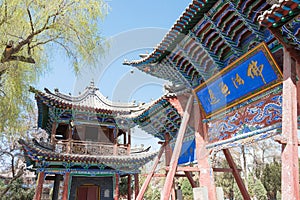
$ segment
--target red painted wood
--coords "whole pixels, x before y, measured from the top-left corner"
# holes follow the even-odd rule
[[[229,150],[227,149],[223,149],[223,151],[229,166],[233,171],[233,175],[235,179],[240,191],[242,195],[244,200],[251,200],[251,199],[246,187],[245,186],[235,163],[233,159]]]
[[[150,182],[152,177],[153,177],[155,171],[161,157],[163,153],[165,148],[165,144],[164,143],[161,147],[157,157],[156,156],[156,161],[155,159],[153,167],[151,171],[148,175],[139,192],[137,197],[135,198],[138,200],[142,200],[145,193]]]
[[[131,175],[128,175],[128,179],[127,186],[128,186],[127,191],[128,197],[127,195],[128,199],[129,200],[131,200],[132,189],[131,188],[131,182],[132,178]]]
[[[191,172],[186,171],[184,172],[190,183],[192,188],[198,187],[197,186],[197,185],[192,176]]]
[[[115,177],[115,189],[114,196],[114,200],[119,200],[119,178],[120,180],[119,174],[116,174]]]
[[[70,174],[71,173],[67,172],[66,173],[64,176],[64,184],[63,189],[62,200],[68,200],[68,190],[69,182]]]
[[[33,200],[41,200],[42,193],[44,180],[45,178],[45,172],[40,172],[38,175],[37,186],[35,190],[35,194]]]
[[[207,129],[206,124],[202,124],[202,120],[204,117],[200,112],[199,110],[194,109],[195,125],[197,131],[195,131],[195,139],[197,152],[196,150],[196,156],[198,165],[197,166],[200,172],[199,177],[199,185],[202,187],[206,187],[208,191],[208,195],[209,199],[216,199],[216,188],[214,182],[214,177],[213,170],[210,165],[209,162],[209,154],[210,154],[206,148],[206,142],[205,142],[207,138]]]
[[[172,189],[174,177],[177,169],[178,161],[181,152],[183,137],[184,139],[184,134],[186,130],[189,119],[193,101],[193,95],[190,95],[187,103],[185,112],[184,112],[180,127],[178,133],[174,149],[172,154],[172,158],[171,158],[169,171],[166,178],[162,193],[161,199],[165,200],[169,200],[169,199]]]
[[[199,168],[197,167],[192,167],[188,166],[182,167],[178,166],[177,169],[177,173],[179,171],[194,172],[199,172]],[[170,167],[166,167],[166,171],[169,171],[170,169]]]
[[[298,147],[297,124],[297,88],[294,82],[293,77],[293,72],[295,72],[295,67],[297,66],[292,66],[292,61],[288,51],[285,48],[284,51],[283,83],[283,97],[282,120],[282,136],[288,141],[282,151],[282,180],[281,185],[282,195],[282,199],[296,200],[299,199],[299,175],[298,152]]]
[[[135,186],[135,199],[136,199],[139,192],[139,175],[138,174],[134,174],[134,180],[135,184],[134,182]]]

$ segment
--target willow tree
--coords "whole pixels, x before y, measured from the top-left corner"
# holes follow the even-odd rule
[[[27,114],[31,107],[28,90],[30,85],[38,80],[39,75],[47,70],[47,60],[51,54],[59,52],[64,52],[69,58],[75,72],[79,72],[82,62],[92,65],[97,61],[97,57],[103,52],[103,42],[99,30],[98,25],[107,12],[107,5],[101,0],[57,0],[53,1],[37,0],[0,0],[0,50],[4,50],[0,58],[0,132],[15,132],[26,119]],[[56,51],[59,49],[63,51]]]

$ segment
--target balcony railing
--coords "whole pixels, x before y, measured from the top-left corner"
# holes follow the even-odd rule
[[[110,144],[97,142],[85,141],[72,141],[74,140],[69,141],[63,140],[65,141],[59,141],[57,142],[55,147],[55,151],[59,153],[69,153],[73,154],[90,155],[127,155],[127,148],[128,147],[119,145],[117,146]]]

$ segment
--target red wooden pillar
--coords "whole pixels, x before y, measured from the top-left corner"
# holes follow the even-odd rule
[[[202,187],[206,187],[208,191],[208,195],[209,199],[214,200],[217,198],[215,185],[214,180],[214,176],[212,167],[210,165],[209,160],[209,156],[210,154],[206,148],[206,141],[208,137],[207,126],[202,121],[204,118],[198,106],[194,105],[194,109],[193,107],[194,112],[195,134],[196,156],[197,161],[199,170],[200,171],[199,176],[199,186]]]
[[[56,139],[55,140],[56,128],[56,122],[53,122],[52,127],[51,136],[50,140],[52,141],[50,141],[52,145],[55,145]]]
[[[69,186],[70,172],[66,172],[64,176],[64,182],[63,189],[62,200],[68,200],[68,190]]]
[[[286,199],[293,200],[299,199],[299,175],[298,152],[298,147],[297,124],[297,89],[295,84],[295,80],[293,76],[296,66],[292,66],[292,61],[291,57],[286,49],[284,47],[284,51],[283,84],[283,96],[282,119],[282,135],[287,141],[287,143],[283,149],[282,154],[282,181],[281,183],[282,199]]]
[[[139,175],[138,174],[134,174],[134,178],[135,192],[135,198],[136,200],[139,193]]]
[[[180,127],[178,133],[176,140],[175,146],[172,155],[170,163],[169,171],[167,175],[163,189],[161,199],[165,200],[169,200],[173,185],[174,177],[177,170],[178,161],[180,154],[181,151],[184,134],[186,130],[190,116],[191,109],[193,104],[193,95],[190,95],[187,103],[185,112],[184,112]]]
[[[119,178],[120,180],[119,174],[116,174],[115,177],[115,189],[114,196],[114,200],[119,200]]]
[[[128,176],[128,180],[127,184],[128,186],[127,191],[128,197],[127,195],[128,199],[129,200],[131,200],[131,196],[132,192],[131,187],[131,182],[132,178],[130,174]]]
[[[45,176],[45,172],[40,172],[38,175],[37,186],[35,190],[35,194],[33,200],[41,200],[42,193],[44,180]]]
[[[195,133],[196,150],[197,148],[196,155],[197,161],[200,172],[199,179],[199,183],[200,187],[206,187],[208,191],[208,197],[213,200],[216,199],[216,190],[214,182],[214,176],[212,167],[210,166],[209,159],[209,153],[205,147],[206,144],[203,138],[197,130]]]

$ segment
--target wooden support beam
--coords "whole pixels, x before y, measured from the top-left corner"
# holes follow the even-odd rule
[[[127,185],[128,189],[127,187],[127,196],[128,200],[131,200],[132,189],[131,188],[131,182],[132,178],[130,174],[128,176]]]
[[[185,112],[184,112],[180,127],[178,133],[175,145],[170,163],[170,169],[167,175],[163,189],[161,199],[165,200],[169,200],[169,199],[171,192],[174,178],[177,168],[178,161],[180,154],[182,146],[182,143],[187,126],[190,116],[191,109],[193,104],[193,95],[190,95],[188,99]]]
[[[167,133],[165,135],[165,165],[168,166],[170,165],[170,161],[172,156],[172,150],[169,143],[171,139],[170,135],[171,134]]]
[[[42,193],[44,180],[45,176],[45,172],[41,172],[38,174],[37,185],[37,186],[35,190],[35,194],[33,200],[41,200]]]
[[[193,167],[187,166],[183,167],[179,166],[177,168],[177,173],[179,171],[194,172],[199,172],[200,171],[198,167]],[[169,171],[170,169],[170,167],[166,167],[166,169],[164,170]]]
[[[70,172],[66,172],[64,176],[64,182],[63,189],[62,200],[68,200],[68,191],[69,187],[67,186],[69,186]]]
[[[283,149],[281,157],[282,159],[282,179],[281,183],[282,199],[291,199],[289,200],[299,199],[299,174],[298,151],[297,118],[297,90],[295,82],[294,74],[296,66],[292,66],[292,60],[288,50],[284,47],[283,78],[283,90],[282,123],[282,136],[287,139],[286,145],[283,145]],[[298,55],[299,60],[299,54]]]
[[[287,143],[288,138],[287,140],[287,138],[281,135],[276,135],[274,138],[275,141],[283,145],[286,145]],[[300,139],[296,139],[299,140],[297,142],[299,147],[300,145]]]
[[[155,172],[156,168],[163,153],[165,148],[165,144],[164,143],[161,147],[157,157],[156,158],[154,162],[154,163],[153,167],[151,171],[148,175],[139,192],[137,197],[135,198],[138,200],[142,200],[144,195],[151,180],[151,179],[153,176]]]
[[[205,118],[203,114],[198,110],[194,109],[194,115],[196,120],[195,121],[195,131],[196,155],[199,171],[200,171],[199,176],[199,186],[207,188],[208,194],[208,198],[214,200],[217,198],[216,189],[214,181],[214,175],[212,167],[210,166],[209,157],[210,153],[206,148],[206,142],[208,137],[207,126],[206,124],[202,123],[202,119],[204,119]]]
[[[52,145],[55,145],[56,141],[55,137],[56,133],[56,122],[53,122],[52,125],[51,135],[50,142]]]
[[[251,200],[251,199],[246,187],[245,186],[237,168],[237,167],[233,159],[229,150],[227,149],[223,149],[223,152],[230,168],[233,170],[232,172],[238,186],[242,195],[244,200]]]
[[[135,200],[137,198],[139,191],[139,174],[134,174],[134,178],[135,192]]]
[[[197,187],[197,185],[192,176],[191,172],[186,171],[184,172],[192,187],[193,188]]]
[[[216,172],[225,172],[232,173],[233,171],[233,169],[231,168],[213,168],[213,171]],[[243,170],[241,169],[236,169],[240,172]]]
[[[130,155],[131,149],[131,131],[129,127],[128,132],[128,137],[127,150],[128,155]]]
[[[53,189],[52,200],[58,200],[59,190],[60,180],[61,182],[62,178],[61,175],[57,174],[55,174],[54,183]]]
[[[119,174],[115,174],[115,187],[114,196],[114,200],[119,200],[119,180],[120,182],[119,178],[120,180],[120,175]]]

